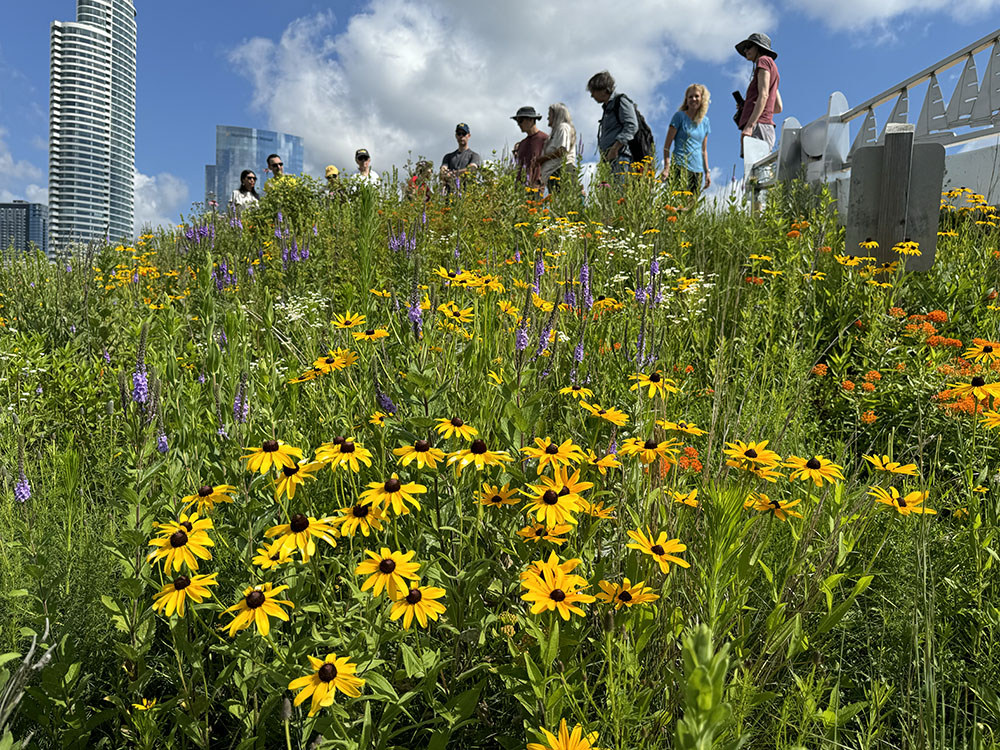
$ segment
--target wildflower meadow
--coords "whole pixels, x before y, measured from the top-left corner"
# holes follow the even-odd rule
[[[0,380],[4,396],[0,568],[0,748],[513,748],[534,750],[766,748],[988,748],[1000,746],[1000,579],[998,573],[1000,374],[998,211],[967,189],[943,195],[936,258],[930,272],[907,271],[908,258],[933,249],[899,245],[888,263],[875,261],[877,247],[847,247],[829,195],[797,184],[773,189],[759,212],[732,201],[711,208],[639,171],[618,183],[597,177],[584,198],[571,182],[547,198],[524,188],[510,169],[489,166],[452,189],[404,199],[389,185],[329,193],[305,175],[272,179],[260,204],[241,214],[195,213],[176,228],[143,234],[133,245],[94,244],[66,260],[6,254],[0,273]]]

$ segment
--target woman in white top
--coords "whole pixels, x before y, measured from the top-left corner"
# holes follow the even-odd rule
[[[537,161],[540,167],[542,185],[547,185],[550,192],[559,189],[561,178],[567,176],[561,169],[564,159],[571,167],[576,161],[576,131],[567,107],[563,102],[550,105],[548,112],[548,124],[550,128],[550,134]]]
[[[237,211],[241,211],[259,201],[259,196],[255,190],[256,176],[252,170],[244,170],[241,174],[241,185],[239,189],[233,191],[229,203],[230,207]]]

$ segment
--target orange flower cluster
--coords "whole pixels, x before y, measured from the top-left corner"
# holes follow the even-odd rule
[[[827,365],[823,363],[819,363],[812,368],[811,373],[819,377],[822,377],[828,374],[829,369]]]
[[[877,420],[877,416],[873,410],[868,410],[861,415],[861,421],[866,424],[873,424]]]
[[[917,336],[929,337],[937,334],[937,328],[925,319],[924,322],[907,324],[905,328],[907,334],[911,334]],[[910,316],[911,321],[915,316]]]
[[[853,391],[855,388],[855,383],[849,380],[844,380],[841,385],[845,391]]]
[[[889,314],[893,317],[899,319],[905,318],[907,314],[902,308],[898,307],[893,307],[889,309]]]
[[[981,401],[977,403],[972,395],[967,395],[955,401],[949,403],[945,402],[952,395],[949,388],[933,397],[933,400],[938,401],[940,408],[950,413],[955,414],[961,413],[965,414],[982,413],[987,409],[987,405]]]
[[[928,346],[937,347],[947,347],[962,348],[963,344],[961,340],[957,339],[944,337],[935,334],[928,337],[926,342]]]
[[[867,392],[874,392],[875,388],[874,384],[870,382],[863,382],[861,385],[862,389]]]
[[[680,456],[677,462],[681,469],[697,472],[702,472],[703,466],[699,459],[699,452],[692,446],[687,446],[684,450],[684,455]]]
[[[864,377],[865,381],[870,382],[874,382],[879,381],[883,378],[880,372],[873,370],[869,370]]]
[[[939,310],[933,310],[926,315],[927,319],[935,323],[939,324],[944,323],[948,321],[948,315],[945,311]]]
[[[745,282],[752,284],[761,285],[765,282],[763,278],[757,277],[751,275],[746,277]]]

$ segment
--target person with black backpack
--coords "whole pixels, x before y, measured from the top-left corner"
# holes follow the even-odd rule
[[[603,114],[599,124],[598,147],[603,157],[611,166],[613,173],[620,174],[628,170],[631,164],[640,163],[647,157],[654,157],[655,150],[651,131],[632,100],[626,95],[615,92],[615,81],[609,72],[603,71],[591,77],[586,86],[592,98],[603,106]]]

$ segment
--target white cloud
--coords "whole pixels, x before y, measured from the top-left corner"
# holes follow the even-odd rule
[[[825,23],[829,27],[836,30],[862,30],[880,41],[886,41],[894,38],[894,30],[887,25],[891,21],[898,21],[900,16],[944,12],[950,14],[956,21],[967,22],[977,17],[985,17],[988,12],[1000,7],[1000,0],[968,0],[964,2],[947,4],[936,0],[858,0],[839,0],[835,3],[813,0],[786,0],[785,6]]]
[[[135,172],[135,198],[134,227],[137,235],[147,226],[156,227],[161,225],[172,226],[178,224],[180,211],[187,207],[188,195],[188,187],[182,179],[168,173],[160,173],[154,177]]]
[[[250,38],[231,52],[230,61],[254,83],[254,103],[267,114],[271,128],[305,137],[307,171],[319,175],[327,162],[352,169],[354,149],[364,146],[372,152],[377,171],[421,155],[437,160],[454,147],[453,124],[468,121],[472,131],[471,146],[485,156],[508,149],[521,137],[510,117],[520,105],[530,104],[543,112],[555,100],[568,103],[585,144],[585,159],[593,158],[600,109],[584,91],[587,79],[598,70],[610,69],[622,90],[634,97],[647,117],[665,109],[667,102],[652,94],[658,85],[672,77],[688,57],[720,62],[732,54],[732,41],[750,28],[768,28],[775,19],[763,3],[732,0],[680,0],[666,10],[660,0],[635,0],[624,13],[596,0],[560,0],[542,4],[529,0],[510,0],[504,3],[471,3],[454,0],[372,0],[364,11],[351,17],[338,35],[332,35],[333,15],[322,13],[293,21],[278,39]]]
[[[36,183],[42,181],[44,177],[43,171],[33,163],[22,159],[15,159],[5,140],[8,131],[0,125],[0,202],[8,202],[15,199],[26,200],[33,202],[47,202],[47,190]]]

